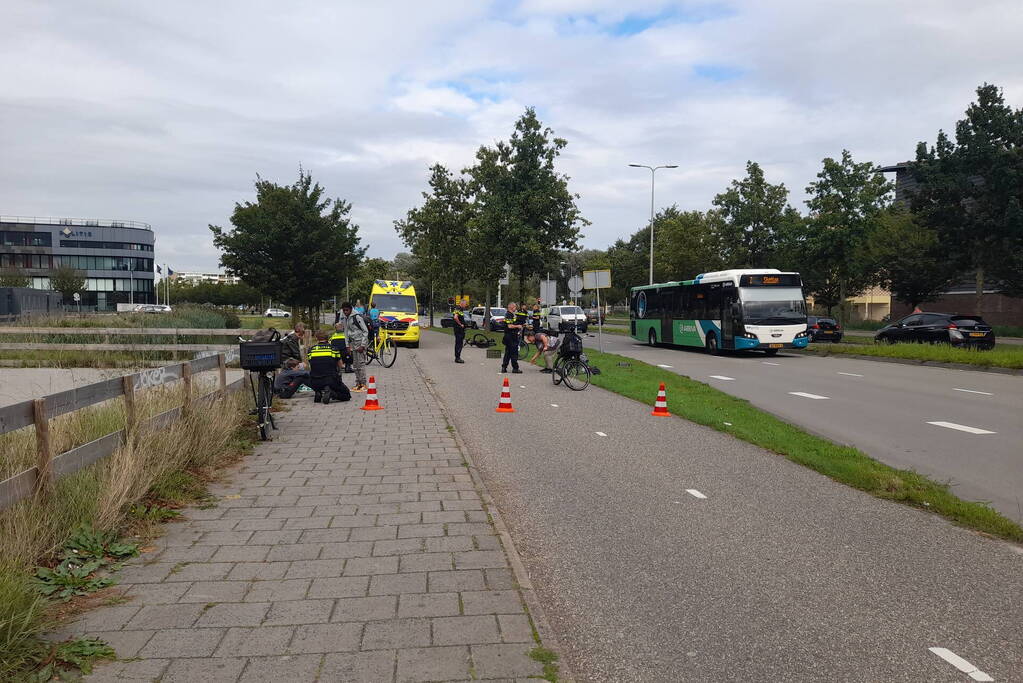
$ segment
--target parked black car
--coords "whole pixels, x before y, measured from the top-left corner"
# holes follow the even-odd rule
[[[840,325],[837,321],[831,318],[814,316],[807,316],[807,328],[810,335],[810,342],[817,342],[827,341],[831,342],[840,342],[843,336],[843,332]]]
[[[980,316],[922,312],[909,315],[879,330],[875,336],[875,342],[884,343],[914,342],[919,343],[947,343],[954,346],[971,347],[986,350],[992,349],[995,345],[995,335],[991,327]]]

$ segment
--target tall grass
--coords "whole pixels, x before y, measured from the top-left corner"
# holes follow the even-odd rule
[[[10,680],[39,651],[38,635],[48,626],[46,604],[40,601],[28,579],[37,563],[46,562],[80,524],[88,524],[99,530],[122,530],[130,507],[147,495],[153,486],[178,471],[208,472],[239,450],[241,428],[247,421],[244,394],[237,393],[204,405],[167,428],[157,431],[141,430],[111,456],[71,476],[58,480],[50,496],[25,500],[0,513],[0,538],[3,550],[0,554],[0,680]],[[51,420],[51,435],[55,451],[63,451],[124,427],[125,417],[121,403],[116,401]],[[34,431],[23,429],[0,437],[0,480],[34,465]],[[136,405],[140,421],[180,403],[181,391],[145,391]]]
[[[814,344],[813,350],[823,355],[836,354],[853,354],[920,361],[967,364],[985,367],[1000,367],[1014,369],[1023,369],[1023,345],[998,345],[994,350],[984,351],[968,348],[958,348],[945,344],[922,344],[906,343],[890,345],[874,344],[867,340],[856,340],[850,339],[846,342],[835,344]]]
[[[20,319],[15,326],[84,328],[93,327],[174,328],[198,328],[219,329],[240,327],[238,315],[233,311],[186,304],[179,306],[175,306],[172,313],[165,314],[128,313],[79,315],[71,313],[64,315],[32,316]]]

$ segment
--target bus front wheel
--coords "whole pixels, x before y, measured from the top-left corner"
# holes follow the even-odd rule
[[[651,328],[648,335],[648,342],[649,346],[656,346],[657,340],[655,331]]]
[[[713,355],[719,355],[720,353],[718,342],[716,335],[711,333],[706,336],[705,344],[707,352]]]

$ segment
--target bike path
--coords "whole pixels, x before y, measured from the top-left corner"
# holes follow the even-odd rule
[[[682,420],[650,418],[650,407],[593,387],[579,393],[553,386],[548,376],[524,364],[525,374],[509,375],[516,414],[494,413],[500,390],[499,360],[486,360],[483,350],[466,348],[464,366],[451,363],[451,337],[428,333],[417,357],[479,467],[512,534],[573,671],[584,681],[724,680],[967,681],[971,679],[927,648],[946,647],[998,681],[1023,679],[1023,556],[1017,548],[956,527],[937,517],[868,496],[727,435]]]

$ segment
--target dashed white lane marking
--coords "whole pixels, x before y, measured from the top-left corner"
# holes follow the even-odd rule
[[[996,434],[996,432],[974,427],[943,421],[929,421],[926,423],[933,425],[974,434]]]
[[[769,362],[762,362],[762,364],[774,366],[778,366],[780,365],[779,363]]]
[[[657,367],[664,368],[673,368],[673,366],[671,365],[662,364],[658,364]]]
[[[993,678],[968,661],[957,655],[953,652],[945,648],[937,647],[929,647],[929,651],[938,656],[962,672],[968,674],[972,680],[979,681],[990,682],[994,680]]]
[[[557,404],[551,404],[550,403],[551,407],[555,407],[556,408],[560,406]]]
[[[990,396],[993,396],[994,394],[990,392],[979,391],[959,388],[954,388],[954,390],[960,392],[978,394]]]
[[[600,431],[596,431],[595,434],[602,437],[606,437],[608,435],[605,433]]]
[[[527,387],[524,385],[519,385],[519,387],[524,389]]]
[[[711,378],[713,378],[725,381],[734,381],[735,378],[719,375],[710,375]]]
[[[699,491],[695,489],[687,489],[686,492],[695,497],[699,499],[706,499],[707,497]]]
[[[818,400],[826,400],[830,398],[828,397],[805,392],[787,392],[792,395]]]
[[[846,376],[857,377],[863,377],[865,376],[861,374],[842,372],[838,372],[837,374]]]

